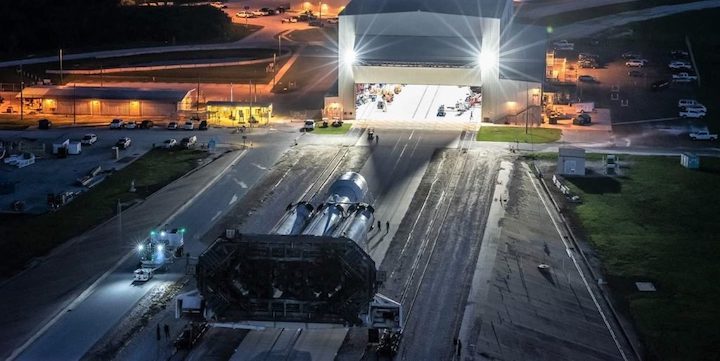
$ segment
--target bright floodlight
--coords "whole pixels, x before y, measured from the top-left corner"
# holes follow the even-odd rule
[[[156,246],[157,250],[157,251],[162,252],[164,248],[165,247],[161,244],[160,244]]]
[[[344,52],[343,57],[343,62],[350,65],[355,63],[357,56],[356,52],[353,49],[349,49]]]
[[[165,237],[166,236],[166,232],[162,231],[161,230],[160,235],[161,237]]]
[[[491,52],[487,51],[483,51],[478,54],[478,65],[482,68],[492,68],[497,62],[497,55]]]
[[[144,246],[141,244],[139,244],[137,248],[138,248],[138,251],[142,251],[144,250]]]

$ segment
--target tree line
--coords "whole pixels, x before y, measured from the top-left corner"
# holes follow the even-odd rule
[[[4,18],[0,35],[0,58],[19,57],[58,51],[61,47],[69,52],[97,48],[110,48],[124,46],[207,41],[220,41],[230,38],[232,30],[232,20],[221,10],[208,6],[174,6],[152,7],[120,6],[118,0],[8,0],[0,2],[0,12]]]

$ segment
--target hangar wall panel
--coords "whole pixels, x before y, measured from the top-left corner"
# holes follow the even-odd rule
[[[393,83],[406,84],[429,85],[455,85],[472,86],[481,84],[480,72],[476,69],[468,68],[438,68],[404,67],[366,66],[353,66],[354,83]]]

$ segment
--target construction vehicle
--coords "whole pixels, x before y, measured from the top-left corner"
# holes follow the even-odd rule
[[[145,282],[151,279],[157,271],[166,270],[168,264],[173,263],[175,259],[182,256],[184,251],[184,238],[185,228],[171,230],[151,231],[149,237],[137,245],[140,267],[134,271],[134,281],[139,282]]]

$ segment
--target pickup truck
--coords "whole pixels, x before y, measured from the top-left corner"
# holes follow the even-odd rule
[[[693,80],[697,80],[697,76],[696,75],[692,75],[688,73],[684,72],[681,73],[675,74],[672,75],[672,77],[673,81],[680,82],[688,82]]]
[[[717,140],[719,135],[715,134],[711,134],[706,130],[702,131],[699,131],[690,133],[690,138],[693,140]]]
[[[701,110],[702,109],[687,108],[682,109],[684,110],[679,111],[679,117],[686,118],[703,118],[706,114],[706,112]]]

